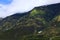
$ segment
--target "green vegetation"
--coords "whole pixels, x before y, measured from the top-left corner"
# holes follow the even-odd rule
[[[39,15],[44,15],[45,13],[45,11],[37,9],[34,9],[31,13],[30,15],[32,16]]]
[[[49,7],[38,7],[33,9],[33,10],[23,15],[23,14],[14,14],[14,15],[9,16],[5,18],[0,21],[0,40],[60,40],[60,15],[59,12],[56,12],[57,15],[54,15],[54,18],[53,15],[50,15],[56,11],[52,11],[52,13],[51,13],[51,9],[49,9],[50,6]],[[47,21],[48,19],[49,21]],[[55,6],[53,7],[54,8]],[[52,19],[51,16],[52,16]],[[59,8],[60,8],[60,7]],[[52,9],[53,10],[53,9]],[[59,10],[60,10],[60,9]],[[51,18],[51,19],[50,18]]]

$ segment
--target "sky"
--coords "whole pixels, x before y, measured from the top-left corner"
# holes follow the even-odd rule
[[[9,4],[13,1],[11,0],[0,0],[0,4],[5,4],[3,5]]]
[[[23,13],[21,12],[26,12],[31,10],[35,7],[40,6],[53,4],[58,3],[60,3],[60,0],[0,0],[0,17],[4,17],[3,18],[16,13],[18,12]]]

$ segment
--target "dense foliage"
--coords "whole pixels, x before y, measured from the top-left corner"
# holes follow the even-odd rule
[[[9,16],[5,18],[0,21],[0,40],[60,40],[60,11],[59,13],[60,9],[60,4],[54,4],[52,5],[45,6],[37,7],[36,7],[30,11],[25,13],[19,14],[21,13],[17,13],[13,15]]]

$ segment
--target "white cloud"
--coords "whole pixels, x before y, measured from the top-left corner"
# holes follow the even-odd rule
[[[13,2],[9,5],[1,5],[0,3],[0,17],[5,17],[13,14],[17,12],[25,12],[30,10],[34,8],[35,6],[39,6],[43,5],[56,3],[60,2],[59,0],[56,1],[56,0],[51,1],[53,0],[13,0]]]
[[[47,5],[56,3],[60,3],[60,0],[35,0],[34,2],[36,7],[37,6]]]

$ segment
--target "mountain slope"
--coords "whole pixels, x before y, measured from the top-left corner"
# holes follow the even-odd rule
[[[57,37],[60,32],[59,32],[60,30],[59,29],[60,29],[60,25],[59,24],[60,24],[60,21],[57,21],[60,20],[60,19],[59,19],[60,17],[59,17],[60,16],[60,4],[53,4],[53,5],[48,5],[48,6],[41,6],[41,7],[36,7],[30,11],[31,11],[24,13],[21,14],[21,13],[16,13],[16,14],[9,16],[3,19],[3,20],[1,20],[1,22],[0,22],[0,40],[2,38],[2,40],[23,40],[25,36],[26,37],[27,36],[28,37],[32,36],[32,38],[35,37],[35,36],[40,35],[43,38],[43,37],[47,37],[47,38],[50,37],[51,34],[51,37],[54,37],[55,34]],[[40,34],[40,32],[42,33]],[[58,18],[58,20],[57,19]],[[59,15],[59,16],[58,15]],[[59,17],[59,18],[58,17]],[[51,31],[52,30],[52,31]],[[39,37],[40,38],[40,37]],[[39,39],[40,40],[40,39]],[[47,40],[47,39],[46,40]]]

